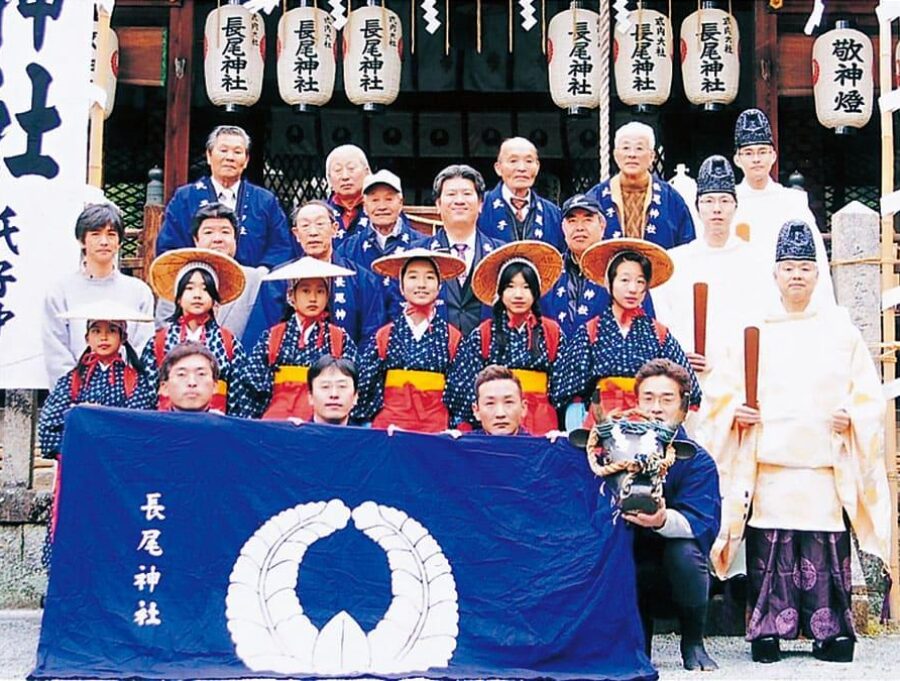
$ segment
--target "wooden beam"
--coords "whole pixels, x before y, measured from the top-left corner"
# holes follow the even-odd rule
[[[194,2],[188,2],[184,6],[172,8],[169,15],[169,44],[167,64],[167,100],[164,175],[164,193],[167,202],[176,188],[186,183],[188,178],[192,76]]]
[[[163,27],[129,26],[120,26],[115,29],[119,42],[119,64],[118,83],[123,84],[160,87],[166,85],[166,53],[167,29]]]
[[[793,97],[813,97],[812,71],[811,66],[813,44],[817,36],[807,36],[803,34],[788,33],[778,37],[776,60],[780,63],[796,65],[792,68],[784,69],[779,79],[778,89],[780,96]],[[873,46],[873,53],[877,56],[880,52],[880,42],[878,37],[870,36]],[[876,98],[880,90],[879,79],[875,79],[875,90]]]
[[[779,130],[778,101],[780,73],[779,64],[777,15],[767,10],[767,2],[755,2],[754,7],[756,76],[754,80],[755,84],[755,98],[756,106],[767,114],[773,131],[774,147],[778,150]],[[773,176],[778,178],[778,155],[773,168]]]

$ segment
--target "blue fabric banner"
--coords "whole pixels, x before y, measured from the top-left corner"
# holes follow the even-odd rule
[[[636,602],[630,531],[614,517],[578,449],[539,438],[468,435],[460,438],[312,425],[251,421],[204,414],[166,414],[77,406],[67,418],[59,515],[35,678],[219,678],[343,676],[459,678],[656,679],[656,672],[645,655]]]

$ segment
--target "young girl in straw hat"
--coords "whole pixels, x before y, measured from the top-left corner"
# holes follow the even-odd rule
[[[592,281],[606,286],[611,296],[611,303],[601,314],[589,321],[574,333],[558,367],[559,379],[554,387],[553,398],[558,404],[580,399],[582,404],[589,404],[595,390],[599,392],[600,405],[605,412],[629,409],[638,405],[634,390],[634,377],[640,367],[649,360],[659,358],[668,359],[684,367],[691,377],[690,405],[696,407],[700,402],[700,389],[696,377],[680,345],[665,326],[645,314],[642,304],[650,288],[660,285],[671,277],[673,265],[666,251],[657,245],[641,239],[622,238],[599,242],[585,251],[581,263],[585,276]],[[594,423],[589,415],[586,425]]]
[[[465,271],[465,262],[454,256],[422,248],[417,248],[379,258],[373,262],[373,270],[378,274],[398,279],[404,301],[402,317],[381,327],[362,352],[360,372],[360,418],[373,419],[373,427],[386,428],[392,425],[417,432],[441,432],[449,427],[449,413],[445,403],[446,376],[461,340],[461,333],[437,314],[436,305],[442,281],[459,276]]]
[[[215,317],[216,305],[231,302],[241,295],[245,281],[244,273],[237,262],[225,254],[205,249],[186,248],[166,252],[154,260],[149,269],[149,281],[158,297],[175,302],[175,309],[166,326],[158,330],[152,340],[145,347],[141,358],[153,387],[159,389],[159,368],[168,352],[179,343],[190,341],[201,343],[209,349],[215,357],[220,369],[217,389],[209,408],[231,415],[248,416],[252,408],[241,376],[247,360],[242,345],[229,330],[219,325]],[[168,410],[170,406],[165,398],[160,397],[159,410]]]
[[[267,419],[298,418],[305,421],[313,420],[313,409],[309,399],[308,370],[324,354],[358,363],[357,347],[345,329],[330,321],[328,305],[331,279],[353,276],[354,271],[310,257],[304,257],[274,270],[263,279],[271,281],[288,281],[286,299],[292,310],[287,319],[265,330],[251,352],[245,375],[246,384],[254,403],[254,415]]]
[[[473,274],[473,292],[483,303],[492,305],[492,318],[484,321],[464,339],[449,378],[450,391],[449,400],[453,426],[466,428],[477,423],[472,411],[475,377],[486,365],[495,364],[509,367],[521,382],[527,407],[523,428],[532,435],[542,435],[558,428],[557,405],[552,404],[548,396],[555,379],[554,363],[564,352],[565,339],[558,324],[553,320],[542,316],[539,305],[540,298],[551,288],[560,275],[563,264],[561,255],[550,245],[536,241],[516,241],[498,248],[480,262]]]

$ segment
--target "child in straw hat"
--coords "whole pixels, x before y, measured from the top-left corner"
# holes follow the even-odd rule
[[[364,349],[361,360],[361,389],[359,413],[361,418],[374,418],[372,427],[385,428],[391,425],[418,432],[441,432],[449,427],[449,412],[444,402],[446,377],[461,339],[461,333],[437,314],[436,307],[442,281],[456,278],[465,271],[465,264],[460,258],[422,248],[417,248],[379,258],[373,262],[373,271],[399,281],[399,289],[404,300],[402,316],[397,321],[382,326]]]
[[[227,255],[207,249],[187,248],[166,252],[151,263],[149,274],[150,283],[158,297],[175,302],[175,309],[166,326],[158,330],[150,343],[145,347],[141,358],[153,386],[159,388],[159,370],[168,352],[179,343],[193,341],[206,346],[215,357],[220,369],[220,376],[210,408],[235,416],[249,416],[251,405],[242,378],[246,357],[240,341],[227,329],[219,325],[215,317],[215,306],[233,301],[241,295],[245,282],[244,274],[239,264]],[[159,410],[169,410],[168,398],[160,397]]]
[[[539,301],[553,286],[562,271],[562,256],[551,245],[538,241],[516,241],[498,248],[480,262],[473,273],[473,292],[483,303],[492,305],[492,318],[483,322],[465,338],[449,377],[450,393],[448,401],[454,427],[477,425],[472,408],[476,398],[474,388],[476,375],[488,365],[494,364],[509,367],[522,384],[523,394],[528,408],[522,426],[531,435],[543,435],[558,428],[556,405],[548,397],[555,378],[554,361],[564,353],[565,339],[558,324],[553,320],[541,315]]]
[[[313,409],[309,397],[308,373],[310,368],[324,355],[347,359],[356,364],[358,360],[358,350],[352,339],[342,327],[330,321],[328,308],[331,279],[354,276],[354,271],[311,257],[304,257],[272,271],[263,280],[288,282],[286,297],[292,311],[286,320],[265,330],[251,352],[244,379],[254,404],[254,416],[270,419],[297,418],[307,422],[313,418]]]

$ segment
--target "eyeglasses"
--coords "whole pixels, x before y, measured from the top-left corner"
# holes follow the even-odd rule
[[[767,146],[756,149],[746,148],[742,149],[738,152],[738,156],[745,159],[760,158],[765,158],[771,155],[773,151],[773,149]]]
[[[698,199],[698,204],[703,206],[710,207],[714,206],[729,207],[736,205],[736,202],[734,198],[730,196],[712,197],[714,196],[704,196]]]

